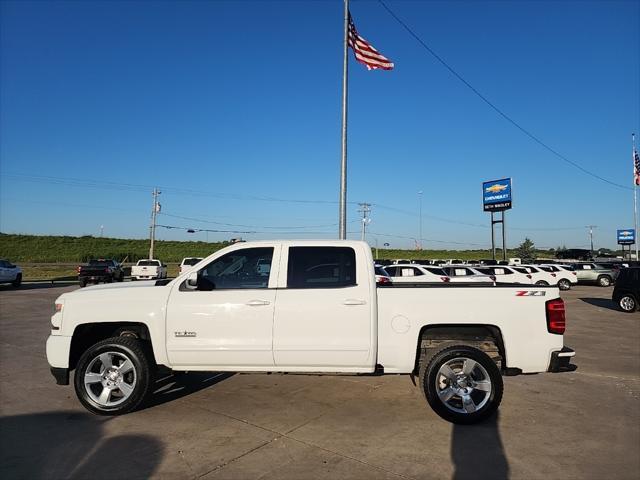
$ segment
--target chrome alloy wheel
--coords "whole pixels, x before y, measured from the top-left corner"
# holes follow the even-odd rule
[[[627,296],[622,297],[619,303],[621,308],[625,311],[627,312],[631,312],[636,308],[635,301],[632,297],[627,295]]]
[[[492,390],[492,383],[488,372],[481,364],[471,358],[459,357],[448,361],[440,367],[436,376],[435,385],[437,394],[441,402],[451,411],[466,414],[475,412],[480,409],[489,401]]]
[[[104,352],[95,357],[89,364],[84,375],[84,383],[85,389],[88,395],[94,402],[103,407],[112,407],[118,405],[123,402],[133,393],[137,380],[136,371],[133,362],[125,354],[118,352]]]

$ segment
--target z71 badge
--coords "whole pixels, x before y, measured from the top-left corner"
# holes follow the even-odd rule
[[[196,332],[186,331],[175,331],[174,333],[175,337],[195,337],[197,336]]]
[[[544,291],[517,291],[515,296],[545,296],[546,292]]]

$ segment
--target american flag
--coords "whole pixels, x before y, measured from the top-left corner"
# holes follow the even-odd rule
[[[636,185],[640,185],[640,155],[639,155],[637,150],[634,150],[634,184]]]
[[[394,65],[389,59],[381,54],[366,40],[361,36],[358,33],[350,13],[349,14],[348,44],[354,52],[356,60],[366,66],[368,70],[380,69],[387,70],[393,69]]]

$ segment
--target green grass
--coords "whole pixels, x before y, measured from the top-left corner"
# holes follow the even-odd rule
[[[63,236],[45,236],[4,234],[0,233],[0,258],[5,258],[14,263],[81,263],[93,258],[112,258],[120,261],[135,262],[140,259],[148,257],[149,245],[149,239],[130,239],[104,238],[88,236],[79,237]],[[185,256],[197,256],[204,257],[224,247],[228,243],[185,242],[177,241],[155,241],[155,256],[165,262],[180,262]]]
[[[89,236],[78,237],[64,236],[45,236],[4,234],[0,233],[0,257],[16,263],[69,263],[74,265],[82,263],[92,258],[113,258],[121,262],[133,263],[142,258],[148,258],[149,239],[130,239],[104,238]],[[184,257],[191,256],[205,257],[229,244],[185,241],[155,241],[155,256],[166,263],[179,263]],[[378,259],[459,259],[466,260],[491,258],[491,252],[487,250],[414,250],[378,249]],[[46,278],[70,273],[74,266],[48,266],[34,266],[33,276],[37,276],[38,271]],[[553,252],[539,251],[538,256],[544,258],[553,258]],[[514,251],[508,250],[507,257],[516,256]],[[497,251],[498,257],[501,258],[501,251]],[[376,248],[372,252],[376,257]]]

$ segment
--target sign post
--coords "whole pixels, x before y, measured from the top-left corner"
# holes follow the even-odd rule
[[[504,178],[483,183],[483,211],[491,213],[491,229],[492,251],[494,261],[496,256],[494,225],[498,223],[502,225],[502,242],[503,260],[506,260],[507,255],[505,221],[505,211],[512,208],[512,178]],[[501,216],[500,220],[495,220],[494,212],[501,212]]]
[[[629,260],[631,260],[631,246],[636,244],[636,230],[632,228],[630,229],[617,229],[617,243],[622,246],[623,254],[624,258],[625,246],[629,246],[627,250]]]

